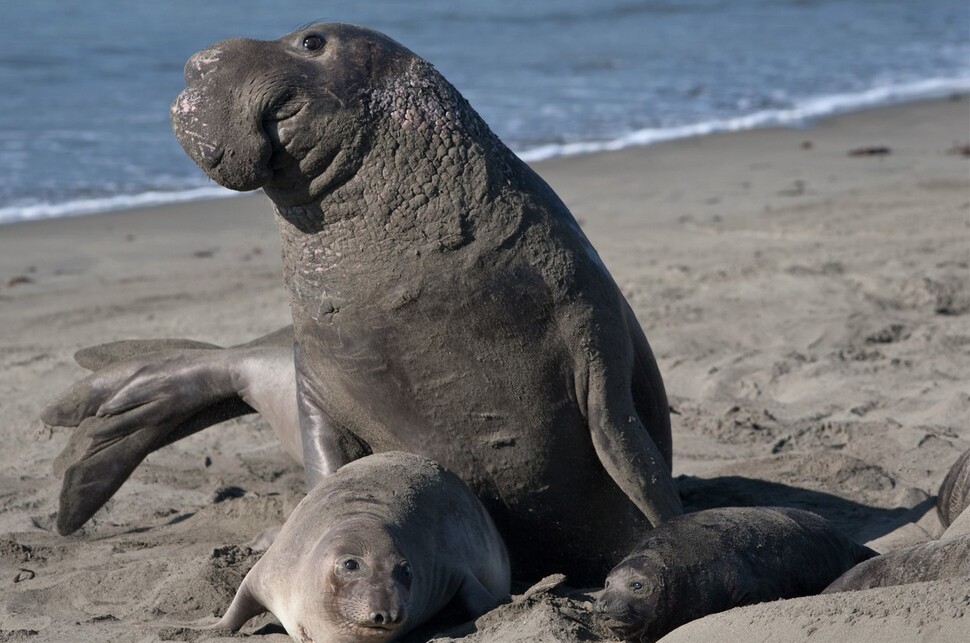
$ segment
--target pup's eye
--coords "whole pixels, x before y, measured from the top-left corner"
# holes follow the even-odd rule
[[[408,562],[404,562],[401,566],[401,571],[402,575],[406,578],[411,578],[412,574],[411,568]]]
[[[323,37],[318,34],[310,34],[303,39],[302,46],[309,51],[316,51],[323,47],[324,43]]]
[[[359,569],[359,564],[356,560],[352,559],[345,559],[341,564],[343,568],[349,571],[355,571]]]
[[[642,589],[643,585],[642,583],[637,581],[630,584],[631,589],[635,590],[633,591],[638,591]]]

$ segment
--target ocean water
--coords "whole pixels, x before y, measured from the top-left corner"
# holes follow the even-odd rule
[[[433,63],[470,101],[502,138],[526,160],[628,146],[712,132],[780,124],[799,125],[826,115],[879,105],[970,91],[970,4],[965,0],[472,0],[426,1],[378,0],[353,2],[244,0],[0,0],[0,223],[227,194],[203,175],[182,151],[168,127],[168,106],[183,86],[182,68],[189,55],[224,37],[274,38],[316,20],[351,22],[380,29]]]

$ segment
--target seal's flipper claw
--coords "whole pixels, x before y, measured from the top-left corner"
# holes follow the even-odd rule
[[[75,353],[74,359],[82,367],[92,371],[98,370],[119,362],[153,353],[162,353],[166,351],[186,349],[218,349],[222,347],[214,344],[187,339],[154,339],[150,340],[124,340],[106,343],[81,349]]]

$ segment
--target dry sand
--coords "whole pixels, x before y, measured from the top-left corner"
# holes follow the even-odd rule
[[[688,508],[736,504],[779,504],[816,510],[857,539],[884,551],[933,538],[941,532],[931,499],[949,466],[970,444],[970,162],[954,145],[969,143],[970,105],[965,98],[882,109],[830,119],[809,130],[758,130],[546,162],[537,167],[575,213],[633,306],[656,352],[674,410],[674,471]],[[244,341],[288,323],[288,308],[280,276],[279,243],[266,198],[256,196],[0,227],[0,539],[0,641],[98,641],[225,640],[185,626],[222,612],[256,555],[242,545],[263,529],[281,522],[300,496],[302,480],[265,425],[253,416],[218,426],[151,455],[110,503],[81,531],[66,539],[52,532],[59,482],[51,473],[52,461],[66,442],[67,430],[46,428],[37,418],[41,407],[84,373],[70,357],[80,347],[123,338],[186,337],[226,344]],[[970,582],[951,581],[777,602],[728,612],[687,626],[673,636],[694,634],[696,640],[957,640],[970,629]],[[554,579],[480,619],[463,641],[586,641],[602,635],[582,593],[571,593]],[[850,149],[888,147],[890,154],[849,156]],[[219,490],[232,485],[246,493],[217,503]],[[284,635],[268,633],[252,640],[284,641]],[[244,631],[273,622],[265,616]]]

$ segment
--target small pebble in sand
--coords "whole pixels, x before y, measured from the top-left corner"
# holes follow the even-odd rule
[[[864,146],[866,147],[855,148],[849,151],[848,155],[853,157],[874,156],[885,156],[891,154],[891,149],[886,146]]]
[[[951,147],[947,149],[946,153],[950,155],[957,155],[965,157],[970,157],[970,143],[954,143]]]
[[[33,283],[34,280],[24,275],[16,275],[5,280],[4,287],[11,288],[20,285]]]
[[[234,486],[225,486],[217,489],[214,493],[212,501],[214,504],[222,502],[226,500],[243,497],[246,493],[246,491],[240,487]]]

